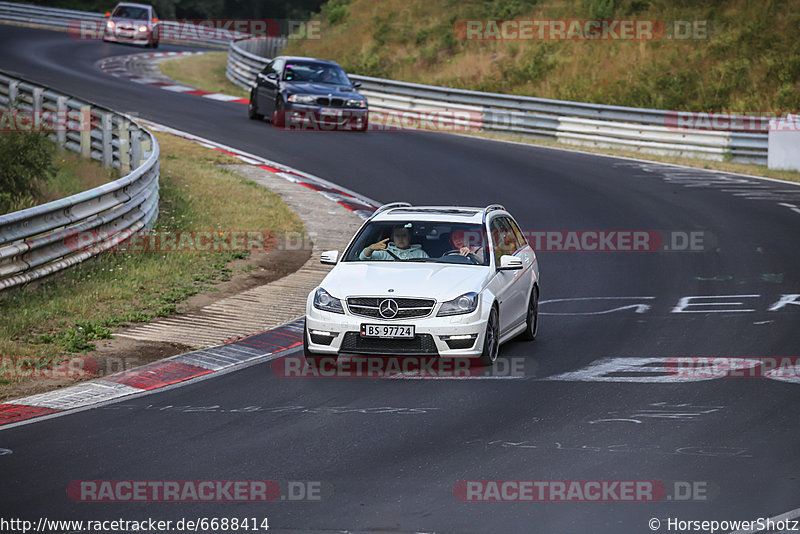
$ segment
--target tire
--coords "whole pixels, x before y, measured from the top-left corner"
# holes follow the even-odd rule
[[[276,101],[275,108],[273,113],[271,122],[274,128],[283,128],[285,124],[285,114],[283,108],[283,99],[279,96]]]
[[[250,96],[248,107],[248,115],[251,120],[263,120],[265,115],[258,113],[256,100],[255,102],[253,91],[251,91]]]
[[[492,307],[487,323],[486,333],[484,339],[483,351],[480,357],[480,361],[482,365],[488,367],[493,365],[497,358],[499,350],[499,328],[498,311],[496,307]]]
[[[152,44],[152,48],[154,48],[154,49],[159,47],[159,43],[161,43],[157,40],[154,40]]]
[[[529,301],[526,319],[526,328],[519,336],[520,339],[528,341],[532,341],[536,339],[539,325],[538,320],[538,314],[539,292],[538,287],[534,284]]]

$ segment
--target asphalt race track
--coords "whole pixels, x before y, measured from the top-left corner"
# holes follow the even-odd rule
[[[135,47],[73,40],[63,33],[0,25],[0,68],[89,100],[299,168],[380,201],[407,200],[417,204],[505,205],[526,231],[660,231],[669,247],[676,236],[702,231],[703,251],[609,252],[539,251],[542,294],[540,335],[535,343],[513,342],[502,346],[495,379],[427,380],[281,378],[272,373],[269,362],[105,406],[0,431],[0,447],[14,452],[0,456],[0,517],[101,520],[105,519],[267,517],[272,531],[648,533],[650,518],[684,520],[747,520],[775,516],[800,507],[800,379],[755,378],[688,379],[664,372],[664,360],[673,357],[800,357],[800,307],[782,295],[800,295],[800,211],[800,187],[613,158],[436,133],[408,132],[329,133],[281,132],[247,119],[246,106],[181,95],[105,75],[94,64],[103,57],[141,52]],[[266,503],[187,503],[75,502],[66,495],[70,482],[82,480],[258,480],[320,482],[320,500],[279,499]],[[462,502],[453,492],[460,480],[659,481],[669,496],[655,502]],[[618,368],[593,381],[590,364],[603,359],[653,358],[636,370]],[[688,487],[700,488],[688,501],[674,489]],[[163,44],[159,51],[186,49]]]

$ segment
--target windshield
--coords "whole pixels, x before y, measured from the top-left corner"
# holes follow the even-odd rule
[[[389,222],[371,222],[364,227],[346,253],[342,261],[383,261],[406,262],[429,262],[489,266],[489,256],[486,252],[487,239],[483,226],[476,224],[465,224],[419,221],[393,221]]]
[[[148,9],[134,6],[118,6],[115,10],[112,16],[115,18],[121,18],[135,20],[148,20]]]
[[[335,65],[309,62],[290,62],[285,66],[284,73],[284,80],[288,81],[305,82],[321,83],[341,85],[351,85],[350,81],[343,69]]]

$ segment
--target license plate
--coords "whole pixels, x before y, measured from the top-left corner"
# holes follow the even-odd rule
[[[320,108],[319,113],[321,114],[319,115],[324,115],[338,117],[342,116],[343,110],[339,109],[327,108]]]
[[[386,338],[414,338],[414,325],[383,325],[361,324],[361,337]]]

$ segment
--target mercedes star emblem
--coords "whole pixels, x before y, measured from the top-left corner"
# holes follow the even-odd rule
[[[381,301],[379,305],[379,312],[382,317],[389,319],[394,318],[397,314],[399,309],[398,305],[394,299],[386,299]]]

